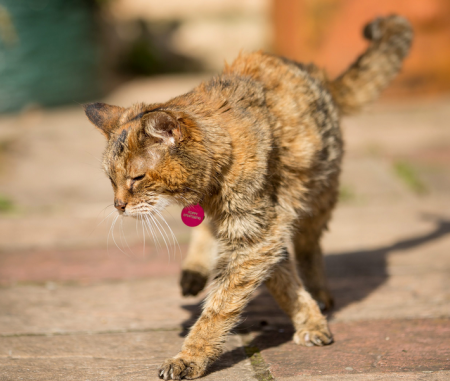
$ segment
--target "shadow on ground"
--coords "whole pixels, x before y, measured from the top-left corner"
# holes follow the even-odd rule
[[[350,304],[364,299],[379,287],[388,279],[387,258],[389,253],[393,251],[405,251],[435,240],[450,233],[450,221],[434,217],[436,221],[436,226],[434,230],[427,234],[402,240],[388,246],[375,249],[332,254],[325,257],[325,263],[331,291],[335,299],[335,306],[329,317],[335,312]],[[245,346],[262,350],[279,346],[291,340],[294,330],[289,320],[279,308],[276,303],[266,289],[262,287],[255,298],[250,302],[243,315],[242,321],[234,331],[238,333],[261,332]],[[237,348],[223,354],[220,360],[211,367],[209,374],[230,367],[242,360],[242,348]],[[182,305],[182,307],[191,313],[191,317],[183,323],[183,331],[181,335],[185,335],[201,313],[201,304]]]

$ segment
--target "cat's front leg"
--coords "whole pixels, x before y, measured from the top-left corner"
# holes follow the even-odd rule
[[[275,240],[243,247],[245,245],[236,245],[233,251],[225,251],[219,256],[217,266],[217,274],[213,282],[210,293],[206,300],[202,314],[192,328],[183,345],[181,352],[173,358],[166,360],[158,371],[159,377],[165,380],[193,379],[202,376],[206,371],[207,367],[217,359],[222,352],[222,347],[229,332],[237,322],[240,314],[254,290],[265,280],[274,266],[281,261],[285,260],[286,253],[281,244],[277,244]]]
[[[215,261],[217,254],[217,244],[215,239],[213,236],[210,225],[206,220],[203,223],[192,230],[192,237],[187,256],[183,263],[180,284],[183,296],[195,296],[204,289]]]

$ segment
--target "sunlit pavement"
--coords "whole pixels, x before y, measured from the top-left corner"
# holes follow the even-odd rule
[[[178,283],[180,265],[187,248],[190,230],[181,224],[177,208],[172,207],[165,217],[180,242],[178,246],[159,237],[159,247],[148,235],[144,246],[141,226],[132,221],[117,222],[113,236],[109,233],[114,214],[102,221],[112,209],[101,210],[112,202],[110,185],[98,167],[104,140],[86,120],[80,108],[76,106],[50,111],[35,110],[21,115],[0,118],[1,150],[0,194],[12,200],[13,209],[0,215],[0,380],[156,380],[156,370],[164,359],[177,353],[187,329],[199,313],[203,294],[196,298],[182,298]],[[347,150],[342,179],[341,201],[324,239],[329,284],[335,298],[335,309],[328,315],[335,342],[324,348],[297,347],[291,340],[292,326],[263,287],[246,309],[241,324],[230,337],[224,355],[210,370],[204,380],[394,380],[450,380],[450,202],[450,101],[449,97],[423,102],[381,103],[361,115],[345,119],[343,124]],[[200,77],[163,77],[157,79],[138,81],[119,88],[107,101],[125,106],[137,100],[152,102],[186,91],[199,81]]]

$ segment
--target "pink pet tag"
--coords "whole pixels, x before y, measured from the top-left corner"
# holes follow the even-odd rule
[[[197,205],[185,207],[182,211],[181,214],[181,218],[184,224],[190,227],[194,227],[200,225],[201,223],[204,219],[204,211],[202,207],[198,204]]]

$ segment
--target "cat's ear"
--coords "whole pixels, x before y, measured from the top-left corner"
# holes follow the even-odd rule
[[[144,115],[141,121],[145,134],[157,139],[161,143],[169,145],[174,145],[183,140],[183,128],[179,121],[171,114],[164,112],[151,112]]]
[[[103,103],[92,103],[88,104],[84,104],[83,107],[87,117],[108,139],[115,128],[117,128],[119,119],[125,109],[121,107],[110,105]]]

